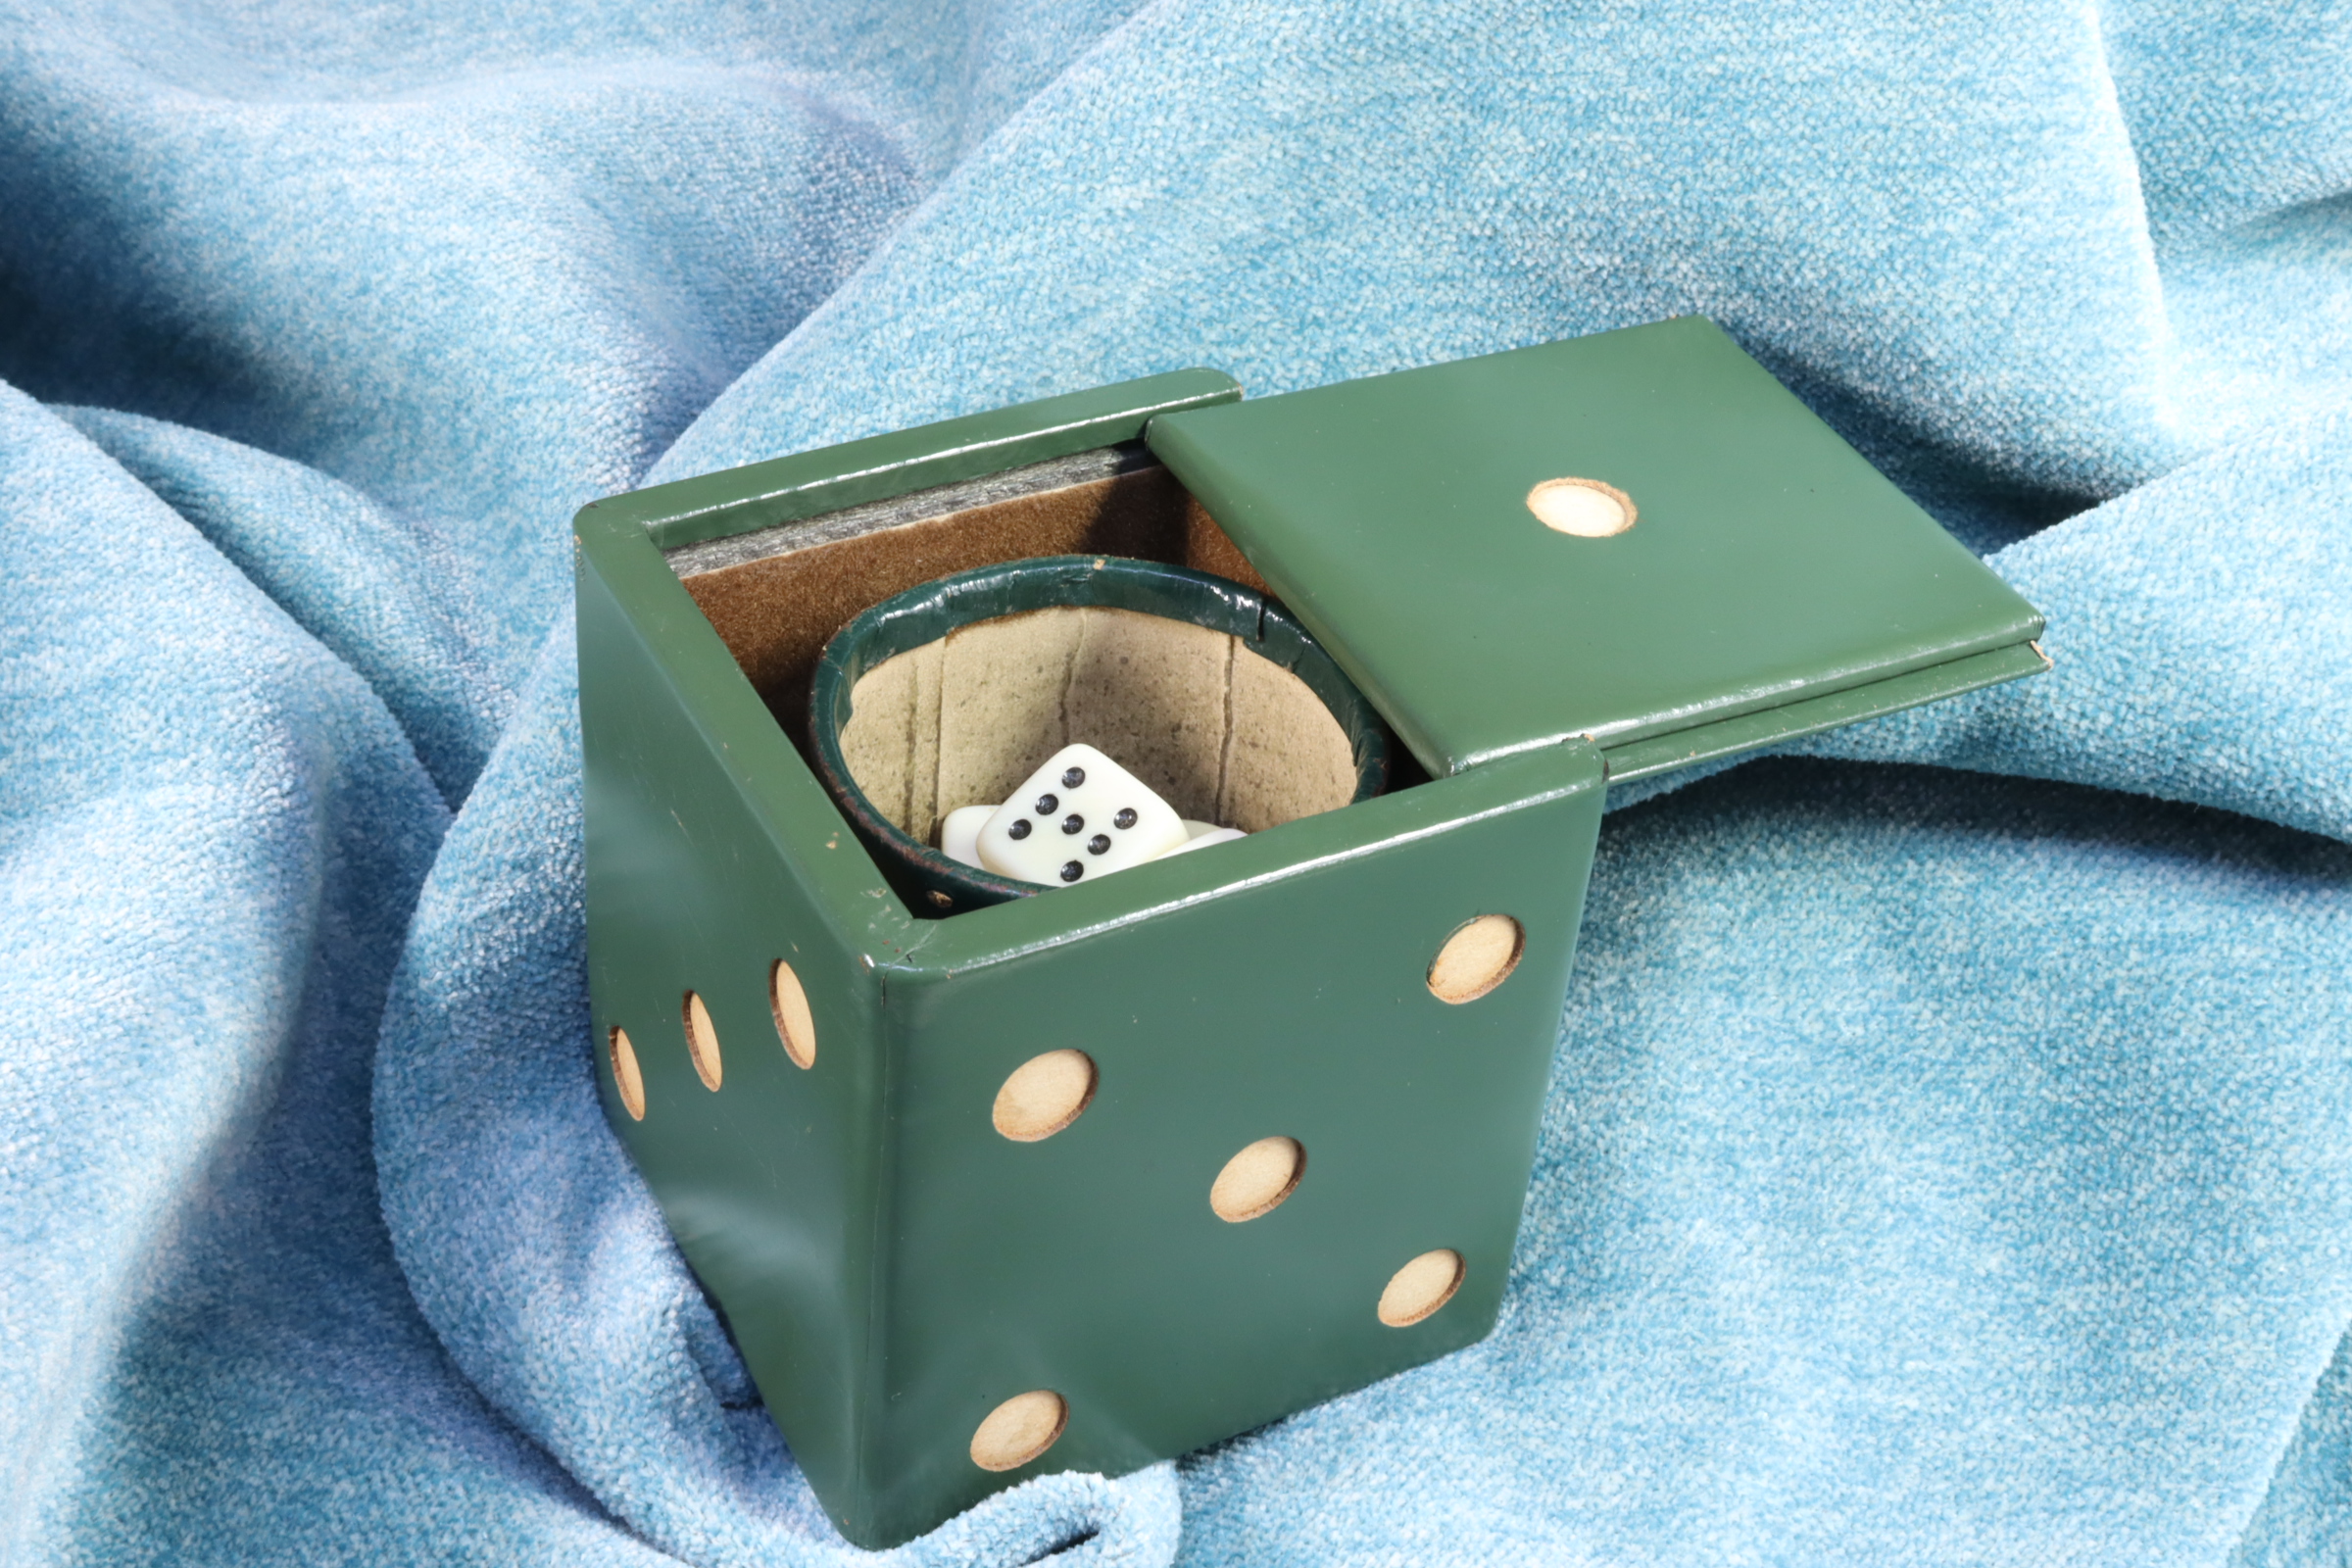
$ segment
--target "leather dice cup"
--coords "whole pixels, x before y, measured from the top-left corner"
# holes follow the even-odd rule
[[[1387,785],[1389,739],[1378,714],[1310,636],[1276,602],[1232,580],[1160,563],[1098,555],[1014,562],[925,583],[861,613],[829,642],[812,682],[808,728],[819,774],[878,861],[920,911],[945,914],[1094,880],[1374,797]]]

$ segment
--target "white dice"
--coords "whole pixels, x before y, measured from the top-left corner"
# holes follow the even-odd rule
[[[976,837],[981,866],[1000,875],[1050,885],[1072,884],[1150,860],[1188,842],[1187,826],[1172,807],[1102,753],[1090,746],[1075,743],[1056,753],[988,818]]]
[[[1193,834],[1188,841],[1169,850],[1159,858],[1164,858],[1237,840],[1247,836],[1242,830],[1230,828],[1211,828]]]
[[[941,824],[941,850],[950,858],[969,866],[985,869],[979,858],[977,846],[977,834],[998,808],[995,805],[974,805],[954,809],[946,815]]]

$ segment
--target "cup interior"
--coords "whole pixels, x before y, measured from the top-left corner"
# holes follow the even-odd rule
[[[1378,717],[1329,658],[1277,603],[1226,579],[1159,563],[1104,557],[1062,557],[1004,564],[920,586],[872,608],[841,630],[817,664],[808,726],[821,774],[873,847],[918,883],[923,903],[963,907],[1042,891],[952,860],[939,850],[941,824],[951,810],[1002,804],[1051,756],[1072,742],[1095,746],[1148,785],[1190,820],[1255,833],[1376,794],[1386,780],[1386,736]]]

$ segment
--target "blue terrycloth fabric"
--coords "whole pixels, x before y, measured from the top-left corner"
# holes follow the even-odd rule
[[[1502,1326],[1482,1346],[1169,1466],[1024,1485],[897,1554],[911,1563],[2329,1563],[2352,1545],[2352,12],[2327,5],[1583,1],[1578,4],[1088,3],[401,7],[23,0],[0,10],[0,1539],[24,1562],[847,1562],[594,1102],[584,991],[567,514],[596,494],[1131,374],[1210,363],[1261,393],[1698,310],[1714,317],[2049,614],[2053,674],[1622,797],[1604,831]]]

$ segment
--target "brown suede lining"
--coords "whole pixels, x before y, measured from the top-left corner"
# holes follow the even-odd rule
[[[941,577],[1002,562],[1063,554],[1107,554],[1181,564],[1269,591],[1240,552],[1167,470],[1153,466],[945,513],[870,532],[682,576],[682,581],[789,736],[805,748],[808,698],[814,665],[831,636],[862,611],[898,593]]]

